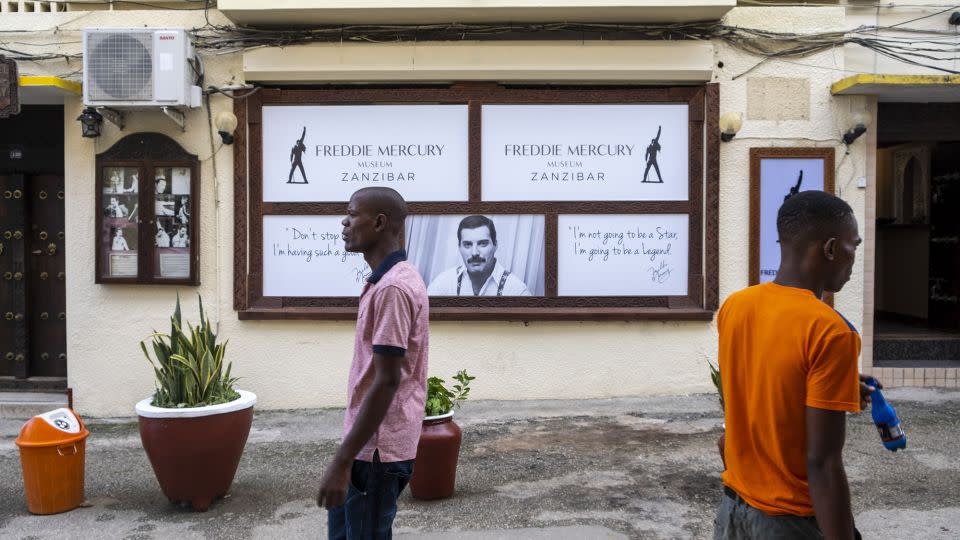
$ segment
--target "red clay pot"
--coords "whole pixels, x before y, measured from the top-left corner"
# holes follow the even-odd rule
[[[427,500],[445,498],[453,494],[455,487],[456,471],[462,435],[459,427],[453,420],[453,411],[444,415],[425,418],[419,442],[413,475],[410,482],[411,493],[414,498]]]
[[[206,511],[214,500],[227,494],[238,466],[251,426],[256,395],[240,390],[241,398],[226,404],[188,409],[167,409],[150,406],[150,398],[137,404],[141,440],[164,495],[173,503],[189,502],[194,510]]]

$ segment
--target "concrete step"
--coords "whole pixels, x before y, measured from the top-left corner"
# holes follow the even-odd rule
[[[895,338],[875,337],[873,347],[874,360],[889,361],[916,360],[927,360],[931,359],[960,361],[960,338],[915,339],[907,338]]]
[[[67,406],[67,397],[65,393],[29,392],[22,392],[0,391],[0,418],[26,420],[36,415]]]

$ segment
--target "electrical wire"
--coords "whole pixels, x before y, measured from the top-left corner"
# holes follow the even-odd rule
[[[800,58],[845,45],[855,45],[900,62],[952,74],[960,72],[941,64],[960,61],[960,35],[955,31],[915,28],[904,25],[946,13],[959,5],[888,26],[861,26],[854,29],[804,34],[731,26],[717,21],[662,24],[585,23],[464,24],[382,25],[324,25],[306,29],[265,29],[213,24],[208,13],[214,5],[212,0],[192,0],[203,3],[205,11],[205,25],[190,31],[196,50],[216,55],[265,47],[282,47],[312,43],[438,41],[525,39],[560,40],[715,40],[762,59],[759,65],[770,59]],[[17,60],[40,61],[80,59],[80,54],[36,53],[18,48],[55,46],[53,43],[31,44],[0,41],[0,50]],[[875,3],[875,7],[905,8],[909,5]],[[57,27],[56,32],[76,31]],[[761,2],[747,2],[756,5],[768,5]],[[909,7],[926,6],[911,3]],[[77,43],[65,41],[61,45]]]

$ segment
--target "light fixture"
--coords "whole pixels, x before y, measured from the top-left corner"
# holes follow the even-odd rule
[[[728,142],[733,139],[742,126],[742,115],[738,112],[727,112],[720,115],[719,121],[719,125],[721,132],[721,141]]]
[[[960,12],[953,12],[950,17],[948,21],[949,24],[955,26],[960,25]]]
[[[82,114],[76,119],[81,122],[82,130],[82,137],[89,138],[95,138],[101,136],[103,117],[94,107],[88,107],[82,110]]]
[[[863,111],[854,114],[853,119],[854,126],[843,135],[843,140],[845,144],[849,146],[851,144],[866,131],[872,120],[872,117],[869,112]]]
[[[233,133],[237,127],[238,121],[236,116],[230,111],[222,111],[216,114],[214,122],[224,144],[229,145],[234,142],[234,138]]]

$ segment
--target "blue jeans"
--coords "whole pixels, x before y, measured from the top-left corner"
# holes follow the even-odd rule
[[[379,456],[375,454],[373,462],[355,460],[352,466],[350,483],[344,505],[330,509],[328,513],[328,539],[333,540],[345,540],[388,539],[392,538],[392,525],[397,509],[397,500],[413,474],[414,460],[385,463],[379,461]]]

